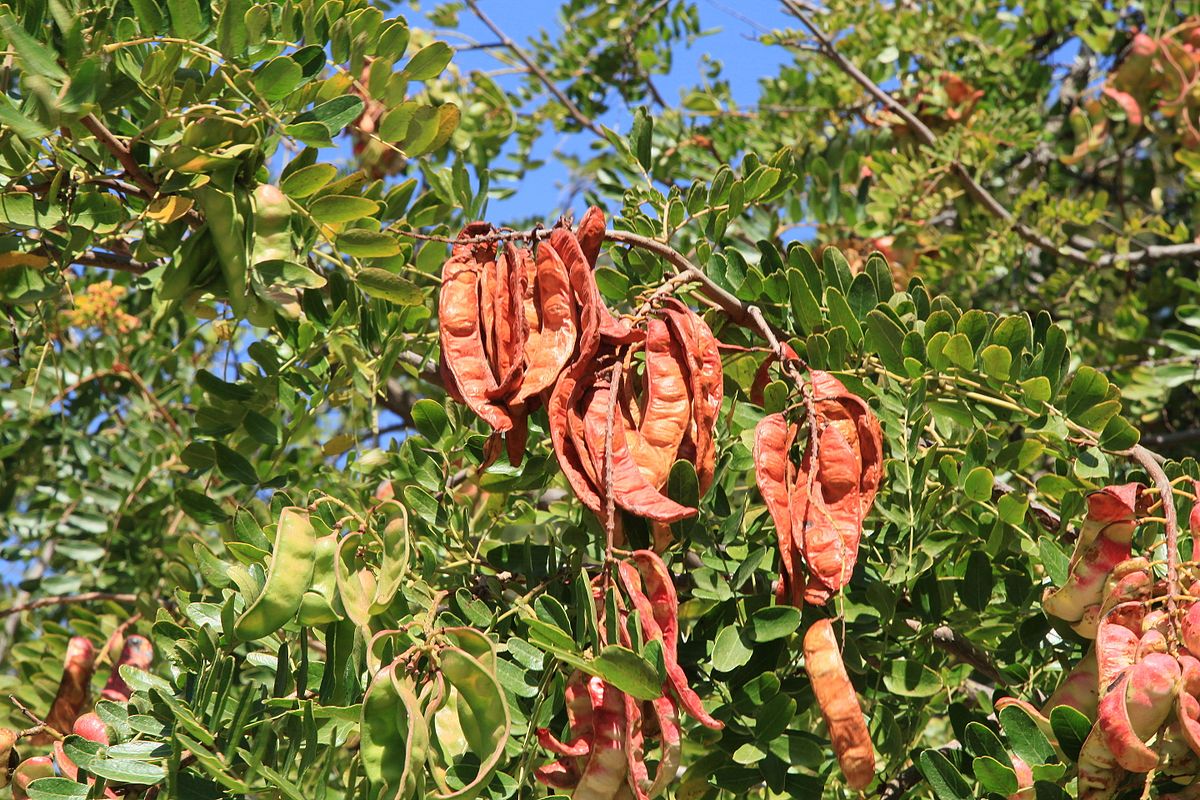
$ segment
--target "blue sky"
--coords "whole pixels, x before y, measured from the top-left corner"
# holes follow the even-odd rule
[[[671,73],[654,80],[667,103],[678,102],[684,89],[698,84],[705,56],[720,61],[736,102],[749,105],[757,100],[759,78],[775,74],[780,64],[792,62],[793,55],[783,48],[762,46],[751,40],[760,32],[742,14],[766,30],[791,26],[791,20],[776,3],[748,3],[738,10],[715,0],[699,0],[701,28],[709,34],[676,51]],[[554,151],[582,152],[593,139],[587,132],[562,136],[551,134],[542,137],[533,154],[547,163],[543,168],[526,176],[512,197],[490,203],[489,214],[497,219],[514,218],[532,215],[553,219],[563,209],[568,173],[553,157]],[[523,45],[541,29],[548,32],[552,40],[559,40],[565,34],[557,0],[480,0],[480,8],[516,42]],[[496,69],[501,64],[487,51],[476,50],[457,54],[454,61],[463,71]],[[460,16],[459,30],[479,42],[493,42],[497,38],[467,9]],[[619,131],[628,131],[633,116],[619,102],[598,122]],[[502,87],[518,87],[526,76],[515,74],[496,78]]]

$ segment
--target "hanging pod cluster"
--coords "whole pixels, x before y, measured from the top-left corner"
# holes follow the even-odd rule
[[[600,644],[632,645],[636,636],[641,647],[655,641],[661,649],[666,678],[661,695],[650,702],[637,699],[596,676],[576,671],[568,678],[564,693],[568,733],[564,741],[545,728],[537,730],[540,744],[559,758],[535,771],[538,780],[555,789],[569,791],[576,800],[645,800],[661,795],[676,776],[681,758],[681,733],[678,715],[679,708],[702,724],[715,730],[724,727],[705,710],[678,663],[678,602],[671,576],[664,562],[651,550],[638,550],[616,565],[617,581],[612,585],[605,575],[597,576],[589,589],[596,612],[596,629]],[[652,774],[646,758],[656,751],[659,759]]]
[[[427,643],[416,643],[384,665],[379,665],[380,652],[408,637],[403,631],[383,631],[372,638],[368,660],[374,671],[361,708],[361,758],[365,772],[376,789],[379,800],[428,797],[437,800],[472,800],[484,792],[504,755],[512,727],[504,694],[496,675],[496,652],[488,636],[471,627],[440,628]]]
[[[790,423],[783,413],[768,414],[756,426],[754,449],[755,477],[776,529],[782,572],[776,591],[779,602],[800,606],[805,602],[822,605],[849,582],[856,562],[864,520],[873,505],[882,475],[882,435],[879,421],[865,401],[848,391],[840,381],[824,371],[809,371],[810,412],[805,426]],[[791,459],[792,445],[801,426],[810,433],[798,468]]]
[[[466,226],[443,268],[439,315],[443,374],[448,391],[494,428],[487,455],[495,458],[503,433],[511,463],[519,463],[526,445],[528,413],[539,403],[546,403],[555,454],[575,493],[595,514],[603,513],[610,483],[615,504],[628,512],[664,524],[697,514],[697,510],[675,502],[662,493],[674,461],[682,457],[695,463],[701,494],[711,485],[715,464],[714,425],[723,397],[722,366],[715,336],[701,318],[679,301],[668,298],[643,321],[618,320],[601,300],[592,272],[604,237],[605,218],[599,208],[590,208],[574,231],[561,222],[537,247],[536,254],[511,242],[478,241],[492,230],[486,222]],[[604,470],[611,452],[611,476]]]
[[[1149,559],[1133,555],[1132,542],[1139,520],[1149,505],[1144,486],[1135,483],[1107,487],[1090,495],[1063,586],[1046,591],[1042,605],[1047,614],[1068,622],[1079,634],[1095,643],[1040,709],[1024,701],[1006,697],[997,702],[997,709],[1016,705],[1030,714],[1051,740],[1055,739],[1050,713],[1061,705],[1073,708],[1093,723],[1078,756],[1078,795],[1081,800],[1103,800],[1117,796],[1129,776],[1151,773],[1192,781],[1200,771],[1200,601],[1200,574],[1189,564],[1191,587],[1177,599],[1181,617],[1175,631],[1166,604],[1170,590],[1165,581],[1156,579]],[[1200,535],[1200,512],[1193,510],[1191,522],[1193,537]]]

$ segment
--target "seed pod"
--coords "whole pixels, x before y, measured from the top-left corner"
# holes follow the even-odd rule
[[[17,767],[20,762],[20,757],[15,747],[18,737],[17,731],[7,728],[0,728],[0,789],[9,785],[12,773]]]
[[[863,790],[873,781],[875,770],[875,753],[857,696],[846,672],[832,624],[827,617],[814,622],[805,635],[803,645],[805,664],[823,717],[828,727],[834,750],[848,785],[853,789]]]
[[[803,582],[799,572],[800,555],[792,535],[792,521],[789,491],[789,453],[795,429],[789,427],[783,414],[776,413],[764,417],[756,427],[753,454],[757,484],[775,526],[782,570],[777,596],[779,602],[803,602],[798,590]]]
[[[593,205],[583,216],[576,230],[574,237],[578,244],[578,249],[589,272],[595,269],[605,232],[605,219],[603,211]],[[625,321],[615,318],[603,302],[593,277],[590,281],[599,313],[598,326],[600,335],[614,343],[627,343],[635,338],[636,334]]]
[[[1088,512],[1079,534],[1070,562],[1070,571],[1066,584],[1056,589],[1048,589],[1043,599],[1043,608],[1047,614],[1072,622],[1082,620],[1086,607],[1101,603],[1105,586],[1109,576],[1120,564],[1130,558],[1132,536],[1135,526],[1134,518],[1140,505],[1143,488],[1140,484],[1128,484],[1121,486],[1110,486],[1088,496]]]
[[[76,636],[70,639],[64,660],[63,672],[56,695],[44,722],[51,728],[60,732],[69,731],[90,701],[90,683],[94,670],[95,647],[89,638]],[[30,738],[30,743],[39,746],[48,744],[53,740],[49,734],[42,733]]]
[[[623,693],[596,677],[588,679],[588,689],[592,699],[594,723],[594,735],[591,753],[582,772],[580,780],[573,794],[574,800],[611,800],[626,782],[628,763],[624,748],[625,710]]]
[[[148,671],[153,661],[154,653],[153,645],[145,638],[135,634],[127,637],[119,659],[115,664],[108,680],[101,692],[101,698],[118,702],[127,702],[133,692],[120,673],[120,667],[125,666],[144,671]],[[79,724],[85,720],[90,720],[85,724],[94,726],[98,719],[91,721],[95,714],[86,714],[76,719],[75,732],[87,738],[91,738],[78,730]]]
[[[306,509],[294,507],[283,508],[277,525],[271,563],[262,591],[255,598],[247,598],[247,606],[234,623],[234,632],[239,639],[246,641],[262,638],[280,629],[300,611],[305,593],[311,588],[317,547],[317,536]]]
[[[882,437],[879,421],[864,401],[851,393],[831,374],[812,370],[810,380],[818,441],[808,443],[791,497],[793,536],[799,544],[810,572],[804,598],[810,603],[823,604],[849,581],[856,563],[863,522],[875,499],[882,473]]]
[[[43,778],[54,776],[54,766],[52,758],[48,756],[34,756],[24,760],[12,771],[11,783],[12,800],[29,800],[28,787],[33,781]]]
[[[707,727],[720,730],[725,725],[714,718],[704,709],[699,697],[689,686],[686,675],[678,663],[678,600],[666,566],[653,551],[639,550],[634,553],[637,568],[628,562],[618,563],[618,575],[626,592],[638,613],[645,641],[657,640],[663,644],[665,668],[669,685],[688,714]],[[642,590],[643,579],[649,588],[649,595]]]
[[[1092,720],[1096,719],[1098,698],[1098,666],[1094,646],[1081,661],[1077,663],[1043,706],[1042,713],[1048,717],[1054,707],[1062,705],[1070,706]]]
[[[537,292],[534,309],[538,322],[537,326],[530,326],[525,352],[526,370],[514,402],[519,403],[544,391],[554,383],[571,356],[575,346],[578,326],[575,304],[572,300],[570,278],[566,268],[554,247],[546,246],[539,249],[537,260]]]
[[[1193,493],[1196,497],[1189,515],[1189,529],[1192,539],[1192,551],[1191,560],[1197,560],[1200,549],[1200,545],[1197,540],[1200,540],[1200,480],[1192,480],[1192,487]]]
[[[588,451],[594,463],[604,465],[606,456],[606,440],[610,442],[613,494],[616,504],[633,514],[664,523],[674,522],[698,514],[697,509],[683,506],[662,494],[647,481],[630,454],[626,439],[627,425],[622,414],[614,413],[611,437],[607,434],[609,408],[614,402],[610,385],[605,382],[598,382],[586,404],[584,428]]]
[[[723,376],[721,359],[717,341],[708,325],[697,315],[675,298],[668,298],[663,305],[663,312],[672,328],[673,334],[685,359],[690,384],[692,408],[692,423],[687,435],[696,467],[700,495],[703,496],[711,485],[715,468],[715,443],[713,431],[723,398]]]
[[[487,399],[488,392],[497,386],[485,353],[481,329],[479,290],[482,272],[489,269],[494,270],[495,245],[455,244],[451,256],[443,266],[438,311],[441,347],[445,369],[459,395],[468,406],[495,430],[504,432],[513,426],[508,411]],[[477,222],[467,226],[459,238],[468,238],[484,234],[491,228],[487,223]]]
[[[656,318],[648,319],[645,352],[645,409],[636,430],[625,429],[631,434],[626,436],[631,455],[648,484],[660,490],[665,484],[691,420],[692,402],[683,371],[682,354],[666,323]],[[623,385],[631,385],[633,380],[627,380]]]
[[[1132,772],[1148,772],[1158,765],[1158,754],[1145,744],[1167,720],[1178,692],[1180,681],[1180,669],[1175,659],[1163,654],[1153,653],[1121,675],[1110,692],[1100,700],[1097,726],[1101,731],[1109,751],[1121,767]]]
[[[1103,697],[1120,674],[1135,663],[1137,647],[1140,637],[1139,632],[1132,626],[1139,625],[1143,608],[1139,602],[1120,605],[1099,625],[1095,648],[1097,660],[1099,695]]]

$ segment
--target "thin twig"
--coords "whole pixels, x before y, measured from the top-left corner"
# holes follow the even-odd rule
[[[998,686],[1007,686],[1008,682],[999,671],[984,651],[946,625],[938,625],[933,630],[931,636],[933,645],[957,661],[968,665],[985,675]],[[905,623],[913,631],[919,633],[925,624],[916,619],[906,619]]]
[[[127,593],[88,592],[74,595],[61,595],[44,597],[11,607],[0,611],[0,618],[41,608],[61,605],[80,604],[92,602],[107,601],[122,603],[135,603],[138,599],[137,594]]]
[[[1141,465],[1157,486],[1160,494],[1166,542],[1167,568],[1167,607],[1170,623],[1168,627],[1169,643],[1173,653],[1179,641],[1177,628],[1179,624],[1177,613],[1176,598],[1180,593],[1179,577],[1178,522],[1173,489],[1171,482],[1160,463],[1157,455],[1142,445],[1136,445],[1126,453]]]
[[[577,105],[558,87],[546,72],[478,7],[476,0],[466,0],[467,5],[481,22],[485,24],[501,41],[526,67],[555,97],[578,123],[602,139],[606,138],[604,133],[596,123],[579,109]]]
[[[35,714],[17,698],[13,695],[9,695],[10,702],[29,720],[34,723],[38,733],[45,733],[61,742],[65,738],[64,734],[49,725]]]
[[[978,202],[992,215],[1012,226],[1013,230],[1026,242],[1083,265],[1102,267],[1117,263],[1133,264],[1176,258],[1192,258],[1200,256],[1200,244],[1155,245],[1124,253],[1110,253],[1093,258],[1084,251],[1068,244],[1059,245],[1047,236],[1021,222],[993,195],[973,177],[967,167],[957,160],[952,160],[949,165],[952,172],[968,194]],[[821,52],[846,74],[862,86],[869,94],[902,119],[908,127],[923,144],[934,148],[938,140],[934,132],[902,103],[883,89],[836,49],[832,39],[811,18],[797,0],[781,0],[784,6],[803,24],[817,41]],[[1084,237],[1076,237],[1076,241],[1087,249],[1096,249],[1100,244]]]

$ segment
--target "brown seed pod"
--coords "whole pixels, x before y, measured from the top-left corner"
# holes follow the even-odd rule
[[[52,706],[45,719],[47,725],[56,731],[65,732],[70,730],[89,703],[91,694],[90,683],[94,670],[95,648],[91,640],[85,637],[71,637],[64,660],[63,673]],[[29,738],[32,744],[41,745],[49,744],[53,739],[49,734],[41,733]]]
[[[857,696],[846,672],[832,624],[828,619],[819,619],[805,633],[803,645],[805,663],[819,707],[828,727],[834,750],[848,785],[855,790],[863,790],[873,781],[875,772],[875,756],[873,747]]]

